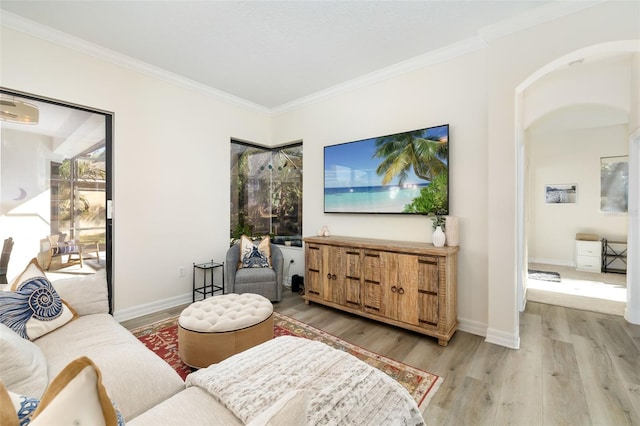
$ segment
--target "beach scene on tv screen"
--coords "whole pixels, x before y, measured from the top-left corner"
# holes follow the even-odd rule
[[[448,214],[448,125],[417,130],[324,147],[324,204],[325,212],[348,213],[407,213],[424,214],[429,213]]]

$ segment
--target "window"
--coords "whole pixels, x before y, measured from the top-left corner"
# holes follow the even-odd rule
[[[290,240],[292,245],[301,246],[302,218],[302,158],[303,152],[301,143],[293,144],[272,149],[231,140],[231,211],[230,236],[232,240],[244,235],[255,237],[270,235],[274,243],[284,243]]]
[[[91,242],[98,243],[104,247],[106,226],[106,175],[105,144],[101,143],[69,159],[65,159],[62,163],[51,162],[51,234],[64,233],[74,240],[83,243]]]

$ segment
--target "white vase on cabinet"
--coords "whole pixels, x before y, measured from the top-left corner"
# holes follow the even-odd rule
[[[445,243],[446,239],[446,237],[444,231],[443,232],[441,225],[437,226],[433,234],[432,238],[432,242],[435,247],[443,247]]]

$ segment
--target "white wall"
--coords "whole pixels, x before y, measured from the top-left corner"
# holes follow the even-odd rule
[[[630,102],[631,108],[629,122],[630,135],[631,134],[640,129],[640,54],[635,54],[631,62],[630,85],[631,88],[630,93],[631,98]]]
[[[571,66],[566,65],[532,84],[524,93],[524,128],[536,127],[536,131],[544,131],[544,126],[562,125],[566,128],[585,127],[595,127],[600,125],[628,123],[632,92],[631,87],[632,59],[639,54],[627,54],[610,58],[586,57],[584,62]],[[559,117],[561,121],[555,122],[551,120],[557,112],[567,112],[564,116]],[[597,111],[590,117],[585,117],[584,114],[597,107]],[[577,105],[581,108],[576,112]]]
[[[284,258],[283,284],[289,288],[291,285],[291,277],[296,274],[301,276],[305,276],[304,265],[304,251],[302,247],[289,246],[291,247],[283,246],[279,246]]]
[[[0,178],[0,241],[12,236],[14,244],[10,259],[24,259],[29,260],[35,257],[40,250],[39,241],[50,233],[50,216],[51,212],[49,182],[51,149],[52,141],[50,137],[34,134],[27,134],[3,127],[0,132],[1,148],[0,168],[2,172]],[[19,274],[26,265],[10,260],[6,276],[10,279]],[[20,188],[26,193],[23,199]]]
[[[13,89],[113,112],[114,116],[113,176],[114,188],[114,239],[113,275],[115,313],[122,318],[133,315],[140,306],[153,309],[190,300],[191,274],[177,278],[177,267],[184,267],[190,272],[192,263],[212,259],[223,260],[228,247],[229,225],[229,142],[231,137],[263,143],[270,143],[270,123],[267,115],[219,101],[205,94],[124,68],[2,26],[1,85]]]
[[[0,214],[6,214],[48,189],[49,165],[49,159],[51,155],[51,137],[31,133],[27,134],[3,127],[0,131],[2,148],[1,152],[0,165],[4,173],[0,182],[0,200],[2,204]],[[18,200],[22,195],[17,188],[22,188],[26,193],[26,198]],[[33,214],[45,214],[47,219],[50,212],[42,212],[38,211]]]
[[[340,235],[431,242],[431,221],[422,216],[393,215],[323,214],[323,147],[329,145],[446,123],[450,123],[450,209],[452,214],[460,218],[460,250],[458,265],[458,298],[459,316],[464,326],[471,327],[477,323],[486,324],[487,315],[486,304],[477,302],[487,299],[486,252],[486,144],[486,94],[484,86],[486,66],[482,52],[475,52],[450,61],[356,90],[274,117],[273,122],[273,141],[304,140],[304,202],[303,235],[315,235],[318,228],[326,224],[333,235]]]
[[[529,137],[531,160],[531,193],[529,245],[529,261],[574,266],[575,233],[591,233],[614,240],[626,240],[627,230],[627,213],[600,213],[600,157],[628,155],[628,134],[627,125],[601,128],[582,129],[548,134],[535,134]],[[544,188],[546,184],[576,183],[578,192],[576,204],[546,204]]]

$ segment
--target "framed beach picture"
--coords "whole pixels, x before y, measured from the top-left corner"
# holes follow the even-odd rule
[[[545,204],[577,204],[577,184],[550,184],[545,186]]]
[[[628,156],[614,156],[612,157],[602,157],[600,163],[601,197],[600,208],[601,212],[628,212],[628,193],[629,179]]]

